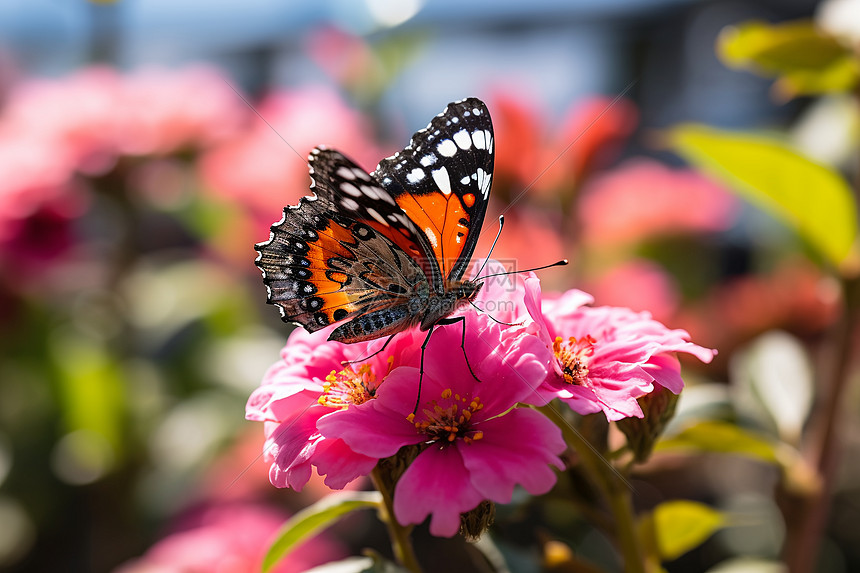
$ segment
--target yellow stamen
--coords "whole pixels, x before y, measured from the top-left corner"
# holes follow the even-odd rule
[[[375,375],[369,365],[364,364],[355,371],[350,365],[339,372],[333,371],[327,376],[323,386],[323,392],[317,401],[322,405],[339,409],[345,409],[351,404],[356,405],[361,404],[375,397],[375,392],[379,385]]]
[[[553,343],[552,349],[561,367],[563,378],[569,384],[588,385],[589,362],[594,353],[594,345],[597,341],[591,335],[578,339],[571,336],[565,344],[561,337],[556,337]]]

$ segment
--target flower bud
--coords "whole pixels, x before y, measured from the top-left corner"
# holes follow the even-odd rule
[[[644,414],[644,418],[628,417],[617,422],[618,427],[625,435],[636,462],[644,462],[649,458],[657,440],[674,414],[678,396],[662,386],[656,385],[654,391],[641,397],[637,400]]]

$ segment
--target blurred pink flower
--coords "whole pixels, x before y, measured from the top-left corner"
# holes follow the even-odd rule
[[[783,261],[768,273],[737,277],[716,287],[695,306],[686,309],[680,318],[685,328],[710,345],[718,346],[728,356],[735,347],[768,330],[784,329],[806,337],[817,335],[832,325],[843,311],[839,285],[808,260],[796,258]]]
[[[205,147],[224,138],[235,131],[248,114],[245,105],[219,72],[211,68],[199,66],[175,70],[146,69],[126,74],[107,67],[86,68],[63,78],[28,80],[17,86],[11,93],[0,122],[0,133],[27,133],[37,141],[63,151],[71,158],[69,167],[85,173],[99,173],[111,167],[118,155],[164,154],[188,147]]]
[[[264,377],[262,386],[253,392],[246,407],[246,419],[265,422],[266,440],[264,450],[266,458],[271,460],[270,480],[276,487],[288,487],[300,491],[311,477],[312,465],[321,474],[326,475],[325,482],[330,488],[341,489],[351,481],[370,472],[376,464],[377,458],[355,453],[338,437],[325,438],[316,427],[327,417],[337,418],[374,400],[377,389],[392,369],[403,361],[414,362],[419,344],[413,338],[414,331],[403,333],[394,339],[384,351],[359,364],[343,366],[342,362],[360,360],[371,354],[383,344],[384,340],[347,345],[326,340],[331,328],[311,334],[299,328],[294,331],[282,352],[282,360],[271,367]]]
[[[517,193],[537,175],[542,167],[538,164],[543,137],[541,119],[534,107],[504,92],[498,92],[491,97],[490,106],[493,120],[495,144],[494,183],[494,193],[500,190]]]
[[[178,524],[177,529],[150,548],[145,555],[116,568],[115,573],[255,573],[261,570],[262,560],[272,541],[274,535],[287,519],[286,515],[272,508],[260,505],[235,503],[211,507],[188,516]],[[298,573],[343,556],[343,550],[324,537],[315,537],[303,543],[271,570],[276,573]]]
[[[128,155],[160,155],[191,148],[205,148],[235,135],[251,113],[239,94],[235,92],[222,73],[211,67],[196,66],[175,70],[150,68],[139,70],[123,78],[121,100],[116,103],[117,146],[120,153]]]
[[[637,311],[648,311],[659,320],[670,319],[678,309],[680,302],[678,287],[673,278],[658,264],[644,259],[634,259],[623,262],[588,282],[586,289],[594,295],[595,301],[601,305],[627,307]]]
[[[549,126],[535,107],[503,93],[498,93],[491,98],[497,151],[494,178],[503,185],[503,192],[516,193],[533,184],[536,190],[555,193],[560,188],[580,185],[590,172],[603,167],[616,157],[622,144],[635,129],[638,119],[637,109],[629,101],[622,99],[615,102],[610,98],[599,96],[584,98],[570,106],[562,122]]]
[[[16,134],[25,134],[51,152],[67,171],[66,178],[73,169],[89,173],[99,173],[112,166],[117,153],[118,125],[117,113],[123,102],[122,76],[114,69],[106,67],[92,67],[80,70],[68,76],[54,79],[28,79],[17,85],[10,93],[0,121],[0,138],[12,137]]]
[[[583,306],[591,302],[591,296],[576,290],[568,291],[554,301],[542,301],[539,281],[530,278],[526,282],[526,303],[539,336],[553,352],[552,369],[540,390],[545,399],[559,398],[577,412],[587,414],[603,411],[609,421],[615,421],[629,416],[644,417],[637,399],[653,391],[657,384],[677,394],[684,388],[676,352],[689,353],[704,362],[710,362],[716,352],[691,343],[686,331],[669,329],[655,320],[646,312],[637,313],[627,308]]]
[[[201,66],[174,71],[145,70],[124,75],[109,67],[90,67],[58,79],[28,79],[13,87],[0,116],[0,170],[4,175],[0,183],[0,245],[23,244],[20,238],[34,235],[25,231],[39,225],[29,217],[54,216],[54,224],[45,231],[60,231],[64,218],[70,219],[83,214],[87,202],[86,186],[75,180],[76,174],[100,175],[112,169],[121,155],[165,154],[196,147],[208,146],[234,132],[248,112],[241,100],[216,71]],[[13,258],[20,255],[18,251],[9,253]]]
[[[402,447],[420,445],[421,451],[398,481],[394,493],[395,516],[401,524],[419,523],[431,515],[430,531],[433,535],[452,536],[460,529],[460,514],[474,509],[482,500],[509,503],[516,483],[534,495],[547,492],[557,480],[550,466],[564,467],[558,456],[566,447],[558,428],[537,411],[513,406],[532,397],[538,383],[546,376],[547,350],[540,340],[519,328],[503,328],[484,315],[467,310],[464,346],[474,377],[459,351],[462,333],[458,327],[437,328],[427,346],[417,415],[413,415],[419,376],[418,367],[395,368],[378,389],[376,400],[319,421],[321,434],[340,437],[355,451],[377,459],[395,455]]]
[[[528,207],[521,207],[505,212],[505,224],[492,255],[495,260],[503,260],[510,270],[521,269],[552,263],[570,255],[563,242],[557,226],[552,224],[553,220],[548,216]],[[485,228],[480,237],[476,251],[479,256],[486,256],[497,234],[498,224],[485,223]]]
[[[638,121],[638,111],[630,101],[623,99],[616,100],[603,96],[593,96],[579,101],[569,109],[551,143],[545,148],[541,161],[541,169],[545,169],[558,159],[559,168],[550,168],[536,184],[539,189],[554,190],[566,185],[579,186],[591,172],[605,167],[618,156],[623,144],[636,128]]]
[[[657,236],[696,232],[712,232],[724,230],[732,224],[738,208],[737,198],[723,188],[696,172],[688,169],[671,169],[653,160],[638,159],[628,161],[618,168],[592,180],[584,190],[579,209],[579,215],[583,238],[586,243],[602,247],[633,243]]]
[[[309,194],[310,179],[306,159],[312,148],[322,144],[338,149],[367,169],[372,170],[382,156],[368,137],[370,130],[360,114],[347,106],[334,92],[320,88],[288,92],[276,92],[267,97],[256,107],[262,119],[257,119],[247,134],[233,139],[204,155],[200,162],[200,170],[204,179],[216,195],[242,206],[260,221],[261,232],[278,219],[285,205],[295,205],[301,197]]]

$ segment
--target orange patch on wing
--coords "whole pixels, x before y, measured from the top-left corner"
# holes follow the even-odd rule
[[[333,312],[339,308],[342,308],[348,312],[352,312],[357,309],[357,306],[353,304],[354,301],[352,297],[342,292],[334,292],[336,293],[320,294],[316,295],[324,300],[322,308],[330,318],[333,323]]]
[[[470,193],[468,193],[463,196],[463,202],[466,206],[467,207],[471,208],[474,204],[476,199],[474,194]]]
[[[414,257],[418,257],[420,253],[420,249],[407,235],[393,227],[384,225],[374,220],[363,220],[362,222],[366,224],[382,235],[383,235],[396,244],[400,249]]]
[[[319,261],[322,267],[326,267],[325,262],[332,257],[340,257],[350,259],[354,258],[353,254],[345,247],[341,243],[341,241],[349,243],[356,242],[350,230],[338,224],[333,221],[329,221],[328,227],[318,232],[319,237],[316,241],[308,242],[309,250],[306,256],[309,260]]]
[[[340,272],[334,271],[329,271],[326,276],[329,279],[334,282],[341,284],[341,285],[347,282],[348,278],[346,274]]]
[[[450,268],[459,257],[465,244],[465,238],[470,230],[459,221],[464,218],[467,222],[470,218],[457,195],[452,193],[447,195],[439,193],[425,195],[404,194],[397,198],[398,205],[406,211],[412,220],[427,236],[443,276],[448,277]]]

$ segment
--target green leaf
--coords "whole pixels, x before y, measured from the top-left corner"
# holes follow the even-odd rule
[[[57,370],[57,379],[61,393],[64,422],[69,432],[84,430],[101,436],[112,448],[115,454],[121,454],[123,416],[126,410],[126,399],[123,382],[122,367],[101,343],[70,329],[61,329],[52,338],[50,348],[54,364]]]
[[[813,162],[778,141],[746,134],[728,132],[694,124],[686,124],[669,131],[669,143],[681,156],[707,173],[725,182],[741,195],[789,225],[826,259],[837,266],[845,261],[857,236],[856,206],[850,187],[841,175],[829,168]]]
[[[660,440],[657,444],[655,451],[688,450],[703,452],[737,454],[774,464],[779,464],[778,456],[774,445],[765,439],[758,437],[735,425],[719,421],[704,421],[685,429],[673,437]]]
[[[296,514],[286,522],[279,532],[264,558],[262,569],[264,573],[272,570],[279,561],[300,542],[313,535],[342,516],[354,510],[381,507],[382,499],[380,492],[340,492],[326,497]]]
[[[717,52],[726,65],[737,68],[751,69],[765,75],[778,76],[777,89],[789,98],[798,95],[850,91],[860,79],[860,64],[851,51],[832,37],[818,29],[811,20],[798,20],[777,24],[758,21],[750,21],[725,28],[717,40]]]
[[[668,561],[673,560],[698,546],[706,540],[726,523],[724,516],[718,511],[704,504],[683,500],[675,500],[662,503],[655,508],[652,516],[658,551],[661,559]]]

